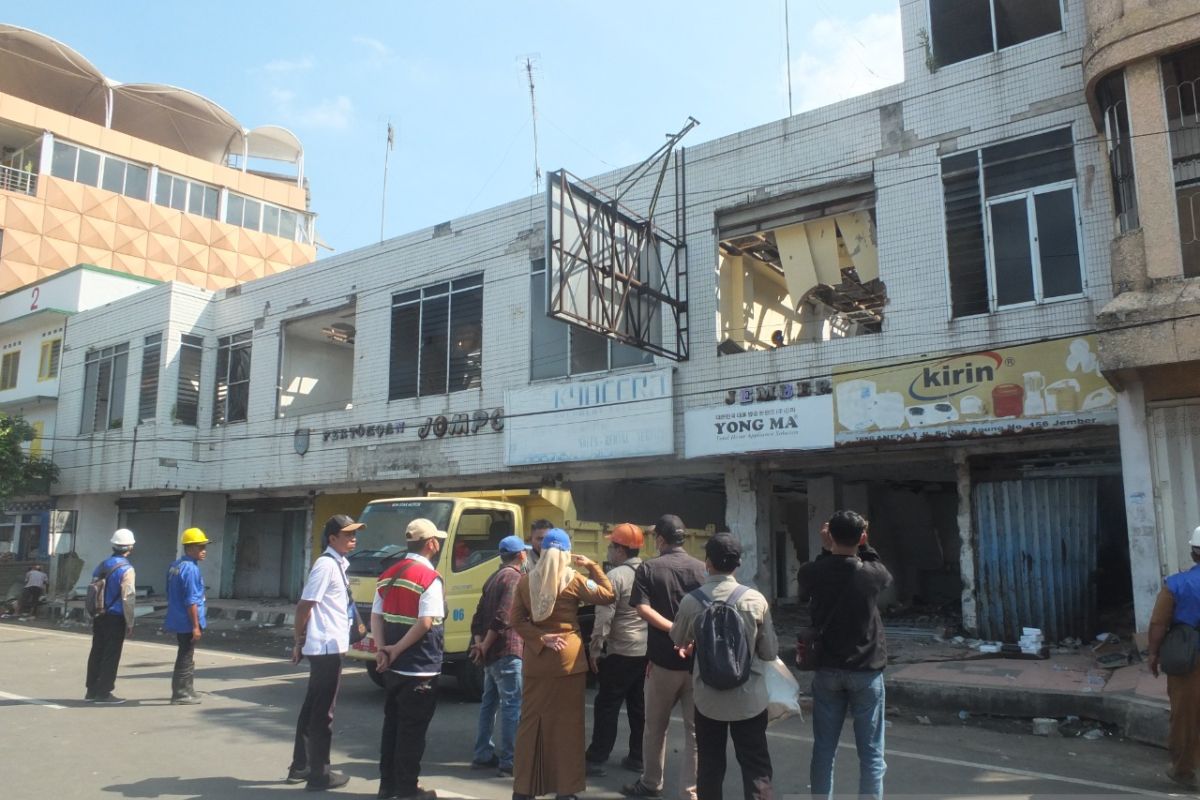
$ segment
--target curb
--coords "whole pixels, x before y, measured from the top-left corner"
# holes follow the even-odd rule
[[[1102,692],[1083,694],[1026,689],[972,686],[894,679],[885,681],[888,703],[896,702],[900,704],[925,709],[955,712],[964,710],[972,714],[1027,718],[1038,717],[1062,718],[1071,715],[1115,725],[1126,738],[1143,743],[1166,748],[1170,711],[1168,706],[1125,693],[1106,694]]]

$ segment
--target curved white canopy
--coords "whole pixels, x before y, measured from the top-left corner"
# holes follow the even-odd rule
[[[52,38],[28,29],[8,24],[0,24],[0,91],[100,125],[106,125],[107,93],[107,79],[97,68],[75,50]]]
[[[299,164],[303,157],[303,146],[296,135],[283,127],[272,125],[263,125],[246,132],[246,145],[247,155],[252,158],[263,158]]]

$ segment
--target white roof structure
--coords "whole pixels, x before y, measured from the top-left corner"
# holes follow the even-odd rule
[[[282,127],[267,125],[247,131],[231,114],[214,101],[185,89],[164,84],[144,83],[121,83],[110,79],[78,52],[53,38],[19,26],[0,24],[0,91],[55,110],[213,163],[226,164],[231,156],[240,156],[243,171],[249,158],[259,158],[296,164],[298,183],[303,177],[303,147],[295,135]]]

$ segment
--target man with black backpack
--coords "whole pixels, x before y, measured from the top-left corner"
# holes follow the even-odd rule
[[[694,714],[698,755],[697,800],[721,800],[726,764],[727,738],[732,738],[735,754],[741,768],[745,800],[769,800],[773,797],[772,770],[766,735],[768,698],[765,679],[765,665],[777,659],[778,645],[767,600],[760,592],[739,583],[733,574],[741,563],[741,545],[732,533],[718,533],[705,544],[706,566],[709,576],[703,585],[682,598],[670,634],[682,657],[693,656]]]
[[[135,615],[135,570],[128,560],[135,543],[134,533],[125,528],[115,531],[111,539],[112,555],[95,568],[88,592],[88,609],[93,615],[93,638],[87,666],[85,701],[103,704],[121,704],[125,700],[112,694],[125,637],[132,634]]]
[[[810,599],[810,613],[816,636],[807,646],[815,649],[815,672],[812,685],[814,739],[810,768],[810,780],[812,797],[832,797],[833,767],[840,734],[848,710],[852,717],[859,764],[859,798],[881,798],[886,764],[884,760],[885,697],[883,673],[887,658],[883,624],[877,605],[880,592],[892,583],[892,576],[867,541],[868,522],[855,511],[838,510],[821,529],[822,551],[814,561],[801,565],[798,575],[801,599]]]

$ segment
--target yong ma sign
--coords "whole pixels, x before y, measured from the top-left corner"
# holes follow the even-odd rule
[[[1083,426],[1116,424],[1116,393],[1099,371],[1096,339],[1091,335],[874,368],[845,367],[834,374],[835,440],[839,445],[861,442],[980,437],[1026,431],[1076,428]]]

